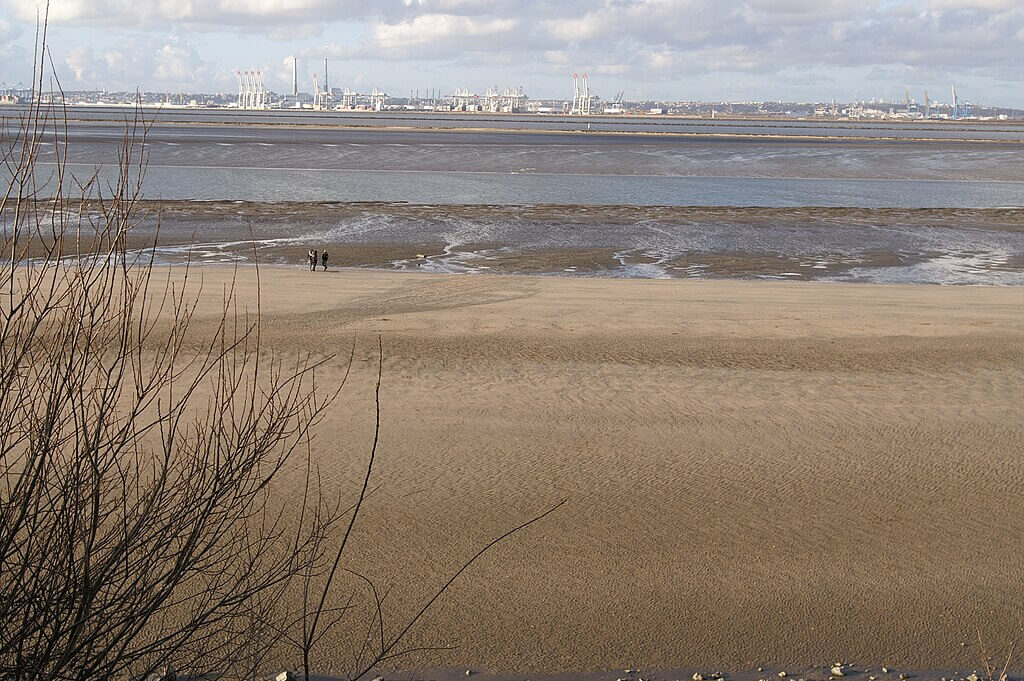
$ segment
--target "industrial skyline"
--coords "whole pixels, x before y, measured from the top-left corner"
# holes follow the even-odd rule
[[[478,94],[467,88],[456,88],[448,95],[437,89],[427,89],[425,97],[421,98],[419,89],[411,90],[404,104],[422,110],[506,113],[564,113],[583,116],[595,114],[623,114],[629,110],[624,105],[624,92],[620,91],[611,99],[604,99],[591,92],[588,74],[572,73],[572,97],[563,100],[561,110],[549,105],[558,101],[556,97],[547,102],[530,99],[523,86],[501,88],[497,85],[487,87],[485,94]],[[239,91],[235,106],[242,109],[300,108],[349,110],[361,108],[380,111],[385,109],[394,97],[375,88],[369,93],[360,93],[348,88],[330,88],[328,79],[329,59],[323,59],[323,87],[317,73],[312,73],[313,92],[300,95],[297,72],[293,70],[292,95],[272,101],[264,87],[262,71],[237,71]],[[954,85],[950,89],[948,104],[930,97],[926,89],[921,102],[911,96],[908,88],[902,101],[886,101],[874,97],[867,101],[854,100],[840,108],[834,99],[831,107],[817,106],[812,113],[821,116],[864,118],[893,118],[916,119],[942,118],[955,120],[976,117],[977,105],[959,96]],[[646,113],[668,113],[667,108],[651,108]]]
[[[266,89],[261,71],[248,69],[236,71],[237,93],[176,93],[84,91],[43,92],[43,101],[59,100],[67,105],[157,106],[162,107],[264,111],[304,109],[318,111],[396,111],[572,115],[578,117],[628,115],[664,115],[710,117],[804,118],[809,117],[859,119],[914,120],[1024,120],[1024,110],[974,103],[962,98],[953,86],[948,100],[932,98],[926,90],[922,101],[912,97],[908,89],[901,100],[868,99],[799,102],[725,101],[627,99],[621,90],[609,100],[591,93],[586,75],[572,74],[572,96],[564,99],[531,99],[523,86],[508,87],[490,86],[481,95],[466,88],[455,88],[449,93],[441,89],[410,90],[408,96],[388,94],[375,88],[367,92],[329,86],[328,63],[325,59],[323,87],[317,73],[312,75],[313,92],[300,92],[297,78],[292,85],[292,92],[278,93]],[[15,104],[30,101],[35,95],[23,85],[12,87],[0,81],[0,104]]]
[[[283,60],[291,66],[291,84],[283,93],[267,87],[264,71],[258,68],[238,68],[234,70],[238,94],[234,98],[228,93],[189,93],[187,99],[183,90],[154,98],[154,93],[120,92],[105,100],[106,90],[80,92],[64,99],[66,103],[139,103],[195,106],[252,110],[268,110],[285,108],[322,110],[361,110],[410,109],[424,111],[488,112],[493,113],[560,113],[574,115],[645,113],[649,114],[690,113],[709,103],[687,99],[627,98],[625,91],[620,90],[610,97],[591,91],[589,74],[571,73],[571,94],[564,97],[530,98],[524,85],[502,87],[496,84],[479,93],[465,86],[448,89],[427,87],[410,89],[407,97],[373,87],[362,91],[345,86],[332,88],[330,80],[330,59],[323,57],[321,71],[309,74],[309,88],[300,77],[298,55],[290,55]],[[975,103],[959,95],[955,84],[949,87],[949,99],[932,98],[926,88],[922,101],[913,96],[907,87],[901,99],[879,97],[823,100],[817,99],[797,104],[796,111],[787,110],[784,100],[777,101],[779,107],[766,109],[762,100],[721,100],[727,110],[718,113],[729,114],[736,105],[758,105],[755,113],[767,115],[807,115],[853,118],[923,119],[1018,118],[1024,116],[1011,107],[1002,107],[997,103]],[[36,95],[23,83],[11,84],[0,81],[0,103],[31,99]],[[799,108],[811,104],[809,111]],[[44,90],[44,98],[53,96]]]

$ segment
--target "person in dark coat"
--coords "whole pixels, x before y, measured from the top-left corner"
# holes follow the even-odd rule
[[[321,255],[321,261],[323,270],[326,271],[328,266],[329,254],[325,249]]]

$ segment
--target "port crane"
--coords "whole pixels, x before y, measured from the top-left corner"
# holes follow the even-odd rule
[[[318,74],[314,73],[313,72],[312,77],[314,92],[313,106],[314,110],[320,110],[329,109],[330,107],[331,94],[327,91],[321,89],[319,82]]]

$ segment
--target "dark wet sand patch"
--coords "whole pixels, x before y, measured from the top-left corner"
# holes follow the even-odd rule
[[[331,266],[442,272],[479,272],[626,277],[827,279],[837,277],[864,280],[863,272],[908,267],[933,259],[969,276],[948,283],[994,283],[1016,283],[1024,269],[1024,209],[915,209],[668,207],[531,205],[509,206],[441,206],[399,203],[290,203],[143,201],[138,206],[140,221],[127,235],[128,248],[146,252],[156,244],[158,262],[238,263],[257,259],[263,264],[305,266],[308,249],[329,250]],[[98,207],[85,203],[84,221],[98,220]],[[69,211],[71,224],[78,214]],[[31,253],[43,253],[38,244]]]

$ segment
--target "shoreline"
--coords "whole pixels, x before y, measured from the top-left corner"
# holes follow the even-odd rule
[[[1024,208],[919,209],[668,207],[544,205],[444,205],[397,202],[273,202],[140,200],[136,205],[139,222],[128,232],[128,247],[141,254],[153,251],[159,265],[182,263],[228,265],[257,261],[265,265],[305,267],[307,250],[330,251],[332,267],[381,271],[623,279],[666,279],[772,281],[784,280],[906,284],[1024,286]],[[82,203],[85,216],[99,209],[96,202]],[[74,222],[79,208],[73,207],[68,218]]]
[[[254,123],[231,121],[151,121],[152,125],[169,126],[218,126],[264,128],[291,128],[315,130],[356,131],[375,130],[401,132],[412,132],[488,134],[504,133],[515,134],[545,134],[575,136],[621,136],[643,138],[648,137],[690,139],[788,140],[801,141],[819,141],[832,143],[883,142],[983,144],[999,144],[1024,145],[1024,140],[940,137],[839,136],[831,135],[798,135],[761,133],[725,133],[633,131],[603,130],[570,130],[515,128],[420,126],[327,125],[312,123]],[[67,120],[78,123],[103,123],[115,125],[124,125],[125,121],[110,119],[72,118]]]
[[[329,250],[335,267],[381,270],[568,277],[645,278],[709,280],[798,280],[1024,286],[1024,209],[957,209],[701,208],[535,205],[468,205],[446,206],[405,203],[290,203],[141,201],[138,206],[142,220],[129,234],[129,247],[145,252],[158,242],[155,254],[161,264],[185,261],[231,264],[255,259],[269,265],[304,265],[307,250]]]
[[[747,283],[770,286],[800,285],[847,286],[863,287],[874,286],[898,288],[918,287],[933,288],[938,287],[961,288],[1015,289],[1024,288],[1024,284],[973,283],[865,282],[823,278],[819,279],[804,279],[764,276],[721,276],[696,278],[686,277],[635,277],[596,271],[555,272],[536,272],[474,271],[470,272],[428,271],[359,265],[353,266],[335,265],[332,260],[328,273],[339,273],[343,275],[354,273],[381,274],[403,276],[448,277],[520,278],[545,280],[552,279],[572,279],[576,278],[599,281],[616,282],[624,281],[727,282]],[[192,260],[189,266],[195,269],[233,270],[252,266],[253,262],[206,262]],[[285,271],[309,271],[307,263],[260,262],[258,268]],[[154,262],[153,267],[162,269],[183,267],[184,261]],[[322,273],[321,267],[318,263],[316,273]]]
[[[904,214],[938,218],[951,214],[1006,214],[1024,223],[1024,206],[988,207],[950,207],[942,208],[827,206],[792,206],[772,207],[764,206],[642,205],[540,203],[506,204],[496,203],[436,204],[405,201],[344,201],[334,200],[256,201],[221,199],[142,199],[136,201],[140,207],[183,208],[198,206],[236,209],[241,207],[312,207],[433,209],[456,211],[498,211],[521,210],[532,211],[555,210],[582,212],[607,211],[626,216],[641,215],[652,213],[675,213],[680,217],[728,215],[739,213],[755,213],[759,216],[782,216],[790,214],[827,216],[858,215],[862,216]],[[88,207],[98,207],[101,203],[95,199],[86,199],[81,204]],[[36,202],[45,202],[50,200],[40,197]],[[807,179],[803,178],[774,178],[779,179]]]
[[[905,183],[951,184],[1024,185],[1024,180],[996,179],[954,179],[870,177],[825,178],[805,176],[755,176],[700,174],[653,174],[638,176],[633,174],[602,172],[590,173],[460,170],[455,172],[461,175],[499,176],[522,175],[541,177],[655,178],[678,179],[735,180],[761,179],[782,182],[806,182],[836,180],[853,183],[861,182],[874,183],[894,181]],[[260,167],[258,170],[310,172],[321,170],[334,173],[394,173],[394,168],[341,168],[323,169],[283,166],[273,167]],[[839,210],[958,210],[957,206],[915,208],[898,206],[890,207],[824,206],[809,205],[792,207],[796,209],[833,208]],[[253,170],[253,167],[179,165],[154,163],[146,166],[150,169]],[[276,204],[301,203],[317,203],[350,205],[367,204],[391,204],[428,205],[398,201],[350,201],[328,200],[306,202],[271,201]],[[705,206],[710,208],[761,209],[772,210],[786,208],[778,206],[737,205],[733,206]],[[1013,210],[1024,209],[1024,204],[1018,206],[994,206],[970,207],[969,210]],[[705,207],[698,204],[677,206],[644,204],[638,207],[694,209]],[[231,202],[227,199],[168,199],[179,202]],[[409,174],[437,174],[436,170],[408,169],[400,171]],[[95,163],[67,162],[66,167],[95,167]],[[574,204],[589,207],[608,207],[622,204]],[[38,162],[38,166],[56,166],[56,162]],[[573,204],[556,204],[546,203],[533,205],[556,206],[568,206]],[[476,204],[433,204],[440,206],[464,206]],[[245,203],[257,203],[246,199]],[[147,199],[154,202],[162,199]]]
[[[481,681],[697,681],[771,681],[775,679],[790,679],[794,681],[824,681],[839,678],[830,673],[835,661],[813,667],[781,666],[763,666],[758,668],[742,669],[682,667],[665,669],[627,668],[586,672],[547,672],[515,674],[476,668],[453,668],[447,667],[406,669],[399,667],[378,669],[375,675],[385,681],[406,681],[411,678],[427,681],[463,681],[468,677]],[[847,662],[843,664],[843,678],[858,681],[903,681],[908,678],[917,681],[967,681],[973,673],[979,681],[989,681],[980,655],[976,665],[956,668],[896,669],[881,662],[860,665]],[[1016,681],[1021,678],[1019,665],[1011,665],[1007,672],[1006,681]],[[314,674],[315,678],[325,681],[333,679],[330,675]],[[1002,671],[1005,657],[998,662],[997,673]],[[995,675],[991,681],[1001,681]],[[978,645],[965,642],[967,646]]]

